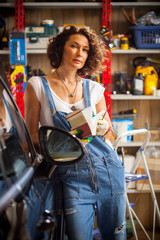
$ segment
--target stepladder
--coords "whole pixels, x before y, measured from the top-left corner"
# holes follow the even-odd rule
[[[148,166],[147,161],[145,154],[145,151],[150,139],[150,131],[146,129],[136,129],[138,130],[133,130],[125,132],[119,136],[118,137],[115,141],[114,144],[114,148],[118,151],[119,147],[121,149],[122,159],[122,161],[125,167],[125,153],[124,149],[125,147],[125,143],[122,139],[127,136],[131,136],[143,134],[144,138],[141,144],[137,144],[137,149],[138,149],[135,154],[134,162],[131,168],[130,172],[125,171],[126,189],[126,200],[127,212],[131,226],[134,239],[139,240],[136,227],[134,223],[135,218],[138,224],[138,225],[144,233],[146,237],[145,239],[154,240],[155,240],[155,229],[156,221],[158,221],[159,229],[160,227],[160,212],[154,188],[152,182],[150,171]],[[153,219],[152,226],[152,236],[150,236],[144,226],[142,221],[138,215],[138,214],[134,209],[134,205],[129,202],[128,193],[128,187],[130,182],[142,180],[143,179],[145,179],[145,181],[148,181],[149,188],[149,192],[151,195],[152,202],[153,206],[153,210],[152,219]],[[137,174],[137,169],[140,163],[143,164],[143,165],[145,172],[144,174]],[[141,190],[143,193],[143,188]]]

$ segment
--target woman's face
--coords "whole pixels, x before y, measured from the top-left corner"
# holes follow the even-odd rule
[[[64,64],[68,66],[66,67],[77,69],[75,70],[81,69],[84,65],[87,59],[89,50],[89,44],[88,39],[84,36],[80,34],[72,34],[66,42],[64,46],[64,48],[61,65]]]

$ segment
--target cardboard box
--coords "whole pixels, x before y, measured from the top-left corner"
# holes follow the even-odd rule
[[[149,130],[151,134],[150,141],[150,142],[159,141],[160,141],[160,129],[157,129],[153,130]],[[133,136],[133,141],[138,141],[139,142],[144,141],[145,135],[146,134],[138,134]]]
[[[146,158],[151,178],[154,189],[155,190],[160,190],[160,159],[158,158]],[[150,190],[150,186],[149,185],[148,179],[142,179],[144,180],[139,180],[136,182],[136,186],[137,190],[141,190],[141,188],[144,190]],[[142,159],[137,169],[137,173],[140,174],[145,174],[145,171],[143,162]],[[143,188],[142,187],[143,184]]]
[[[150,130],[151,136],[150,141],[160,141],[160,129],[156,129],[158,130]]]
[[[30,42],[29,38],[26,38],[26,49],[46,49],[47,51],[48,41],[49,43],[49,38],[47,37],[48,38],[44,37],[46,38],[38,38],[37,42],[33,43]]]

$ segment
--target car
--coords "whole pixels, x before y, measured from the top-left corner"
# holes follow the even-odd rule
[[[40,154],[36,151],[20,111],[14,100],[7,82],[0,76],[0,239],[48,239],[49,234],[53,236],[58,224],[55,216],[52,210],[51,202],[48,198],[48,188],[51,186],[49,178],[54,172],[57,165],[64,164],[71,164],[81,160],[84,155],[84,150],[80,141],[73,135],[61,129],[48,126],[44,126],[40,127],[39,132]],[[56,239],[60,240],[60,237],[56,235]],[[58,228],[63,228],[63,225]]]

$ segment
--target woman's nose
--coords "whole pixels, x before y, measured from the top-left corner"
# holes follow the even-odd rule
[[[82,55],[82,51],[79,47],[77,50],[77,55],[80,56]]]

